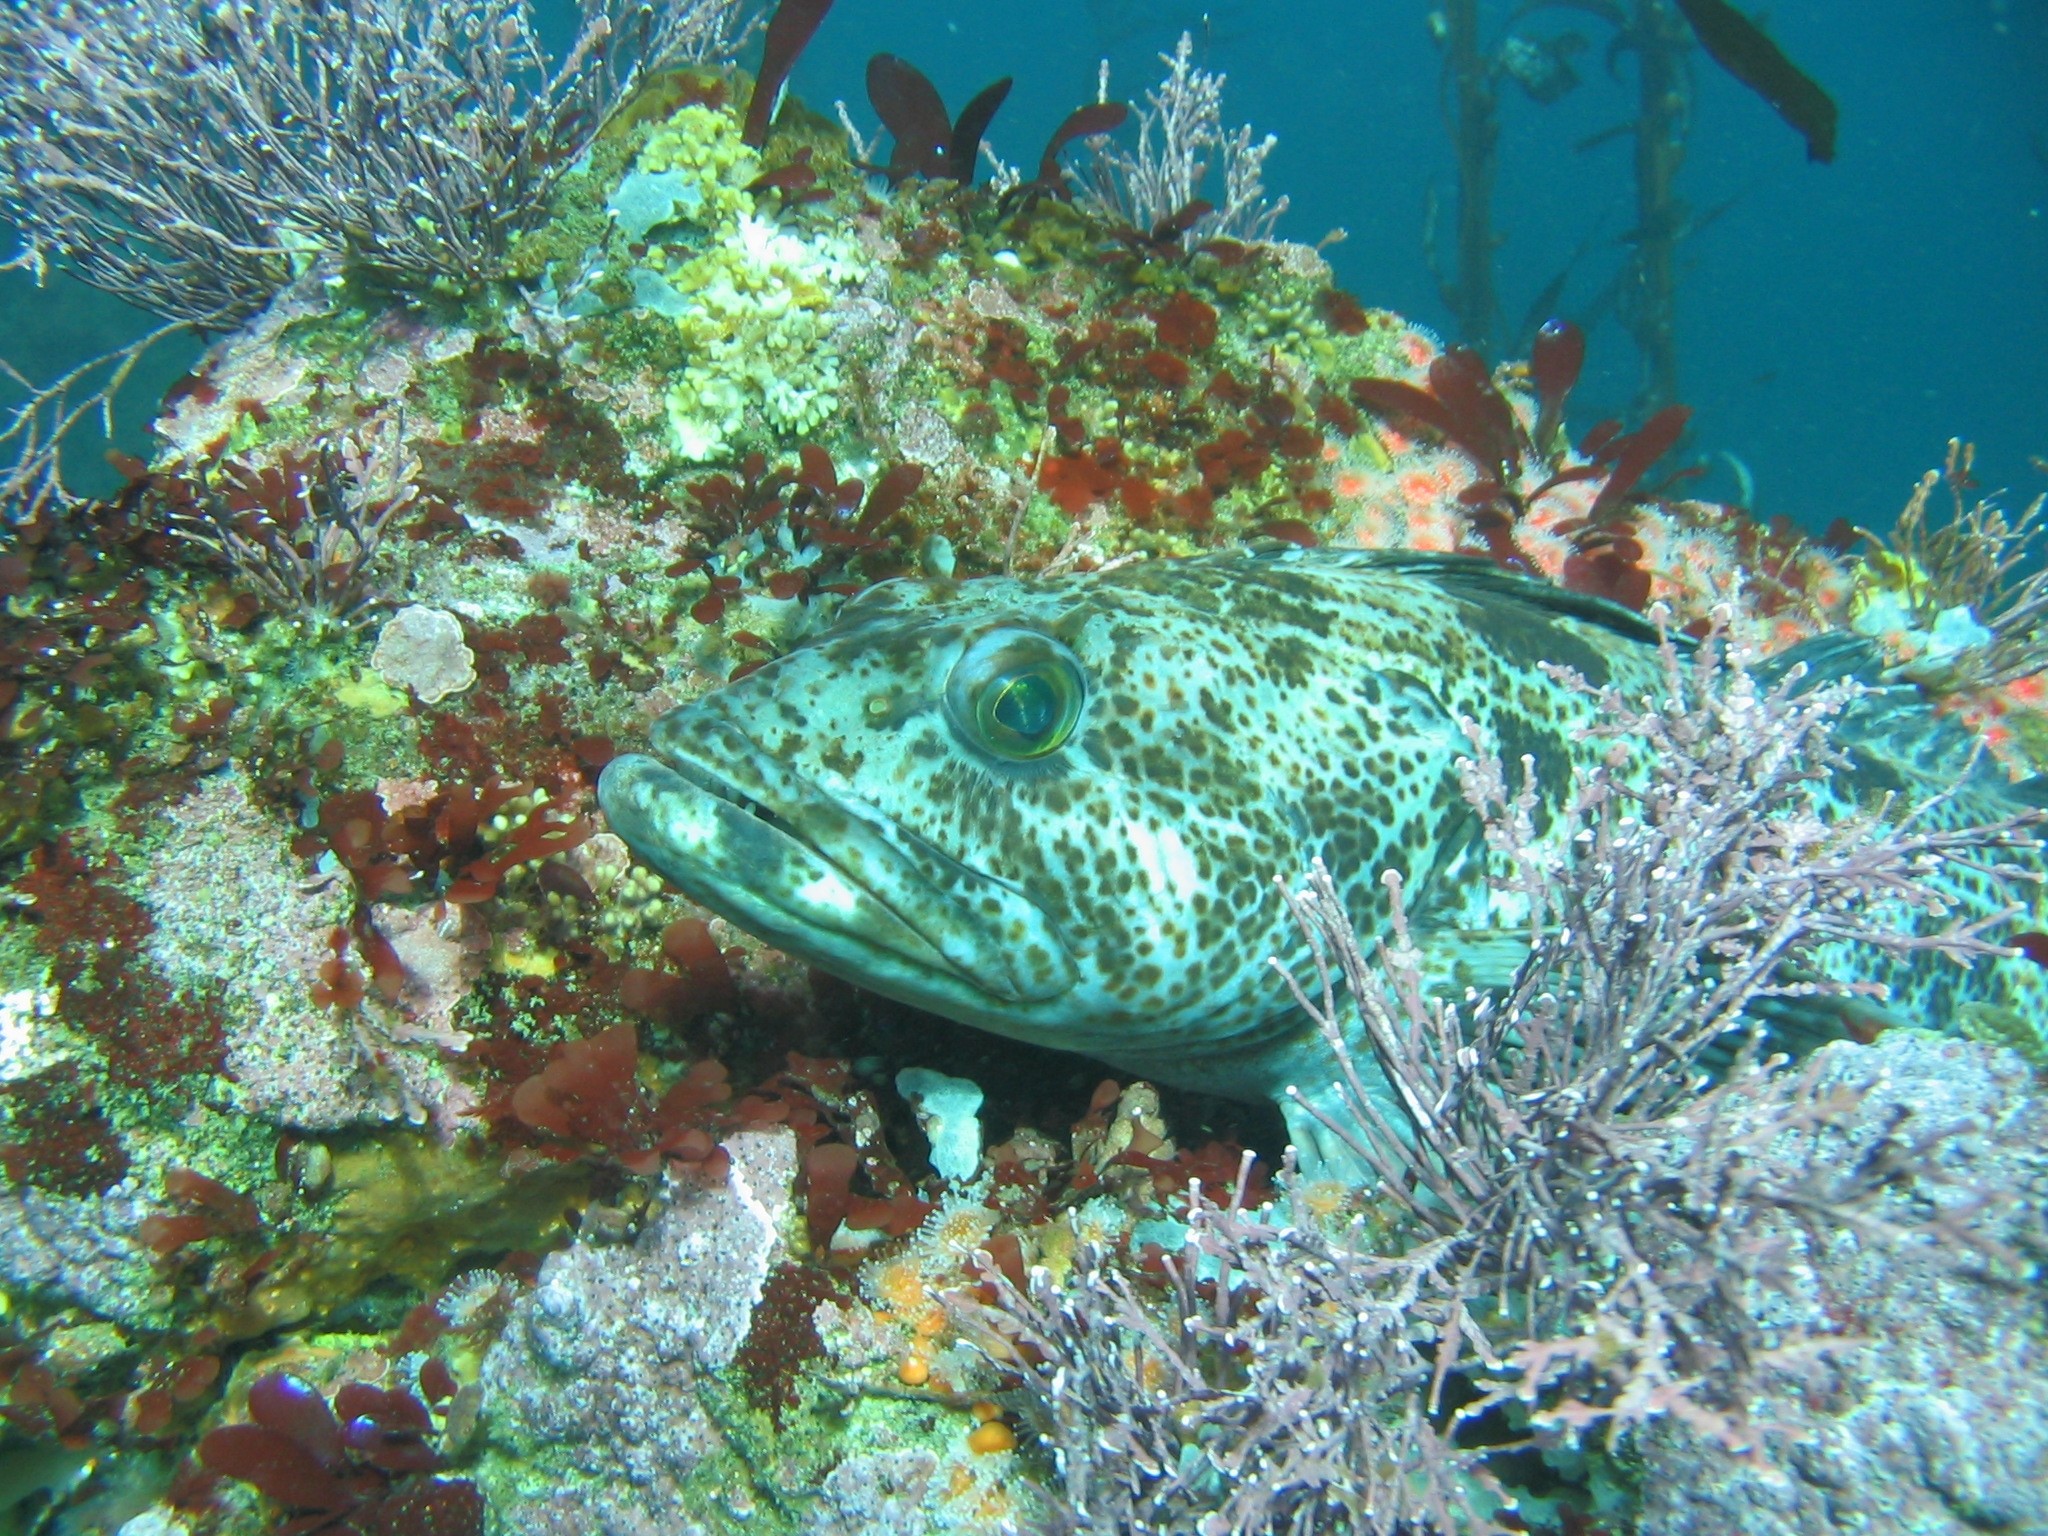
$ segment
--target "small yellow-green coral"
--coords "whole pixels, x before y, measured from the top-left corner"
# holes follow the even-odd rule
[[[758,153],[742,141],[737,123],[728,111],[693,105],[680,108],[649,139],[636,162],[635,171],[644,177],[685,171],[696,190],[688,216],[689,222],[711,230],[727,229],[755,212],[753,197],[744,189],[761,171]]]
[[[746,186],[760,171],[759,158],[739,138],[737,124],[727,112],[695,106],[682,108],[653,135],[613,200],[625,232],[645,236],[646,257],[628,273],[636,307],[671,319],[690,358],[670,384],[666,406],[678,454],[699,463],[730,456],[752,410],[779,436],[813,432],[835,408],[840,368],[828,312],[839,292],[865,275],[866,264],[854,242],[835,233],[807,237],[760,215]]]

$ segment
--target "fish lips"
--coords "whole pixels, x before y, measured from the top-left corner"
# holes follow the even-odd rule
[[[607,764],[598,786],[599,802],[613,829],[643,858],[686,894],[772,944],[884,994],[958,1017],[1042,1004],[1068,991],[1078,979],[1072,959],[1042,910],[1011,886],[962,865],[898,826],[814,784],[759,748],[731,723],[684,709],[656,723],[656,756],[626,754]]]

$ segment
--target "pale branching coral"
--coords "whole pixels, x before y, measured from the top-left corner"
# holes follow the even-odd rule
[[[2017,895],[2040,876],[2002,855],[2035,851],[2041,814],[2003,801],[1961,732],[1930,730],[1915,750],[1937,753],[1944,789],[1915,805],[1853,799],[1859,763],[1845,744],[1862,739],[1897,701],[1850,678],[1809,687],[1804,666],[1773,666],[1774,681],[1751,669],[1756,657],[1725,639],[1726,609],[1689,660],[1665,637],[1660,698],[1632,700],[1545,664],[1554,679],[1598,699],[1603,720],[1594,733],[1614,743],[1607,764],[1577,783],[1564,828],[1549,827],[1529,761],[1520,790],[1509,792],[1501,765],[1484,744],[1462,768],[1465,795],[1483,818],[1501,869],[1501,907],[1526,911],[1532,952],[1504,1005],[1511,1010],[1567,982],[1556,1028],[1614,1076],[1595,1096],[1603,1105],[1644,1104],[1646,1093],[1675,1098],[1687,1090],[1667,1068],[1690,1061],[1764,999],[1882,993],[1877,982],[1819,981],[1804,974],[1845,945],[1859,946],[1848,975],[1884,975],[1903,984],[1928,956],[1963,962],[2007,953],[1988,937],[2023,907]],[[1962,897],[1957,877],[1981,884],[1983,895]]]
[[[1212,239],[1265,240],[1288,206],[1288,198],[1267,199],[1263,182],[1263,164],[1278,141],[1271,134],[1255,141],[1249,124],[1226,132],[1221,117],[1221,91],[1227,77],[1195,66],[1192,36],[1184,32],[1173,54],[1160,56],[1169,71],[1137,114],[1138,138],[1134,152],[1121,149],[1105,136],[1089,140],[1090,158],[1081,175],[1076,202],[1096,214],[1145,233],[1172,224],[1200,200],[1212,205],[1178,234],[1187,250]],[[1214,156],[1219,158],[1223,184],[1217,197],[1204,198]],[[1106,98],[1107,68],[1104,64],[1103,93]]]
[[[1067,1530],[1117,1530],[1135,1536],[1218,1536],[1342,1529],[1360,1531],[1503,1529],[1488,1520],[1502,1502],[1481,1479],[1480,1453],[1456,1448],[1425,1410],[1437,1371],[1431,1325],[1457,1330],[1455,1297],[1434,1271],[1447,1253],[1435,1244],[1400,1259],[1383,1259],[1320,1232],[1305,1212],[1249,1211],[1243,1178],[1226,1206],[1193,1196],[1185,1247],[1167,1261],[1167,1306],[1155,1304],[1093,1244],[1084,1244],[1072,1275],[1058,1285],[1042,1266],[1022,1291],[991,1268],[984,1277],[998,1297],[994,1307],[957,1303],[969,1336],[998,1364],[1031,1357],[1044,1362],[1026,1375],[1037,1427],[1054,1449]]]
[[[153,312],[216,326],[254,313],[309,250],[333,250],[408,283],[498,276],[515,237],[543,219],[549,189],[646,70],[686,60],[729,57],[748,28],[737,0],[705,0],[653,9],[621,0],[581,0],[576,44],[560,63],[549,60],[526,0],[378,0],[341,6],[286,0],[197,7],[144,0],[34,0],[0,22],[0,189],[27,242],[24,259],[38,270],[51,258]]]
[[[171,323],[134,344],[36,389],[0,433],[18,452],[0,495],[32,505],[62,491],[57,450],[73,424],[107,405],[142,351],[171,330],[230,328],[255,314],[294,276],[326,252],[401,286],[470,285],[506,275],[515,242],[546,219],[552,190],[603,123],[651,69],[731,57],[751,28],[746,0],[687,0],[658,8],[627,0],[578,0],[576,42],[558,63],[541,44],[529,0],[355,0],[249,0],[201,5],[159,0],[27,0],[0,10],[0,204],[24,241],[11,265],[42,277],[53,264]],[[109,371],[94,388],[85,383],[100,364]]]

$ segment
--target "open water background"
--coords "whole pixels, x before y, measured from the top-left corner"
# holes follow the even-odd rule
[[[1821,528],[1836,517],[1883,529],[1951,434],[1979,443],[1979,480],[2029,499],[2048,484],[2028,460],[2048,447],[2048,0],[1781,0],[1764,19],[1785,50],[1835,95],[1843,114],[1837,163],[1811,166],[1796,135],[1702,55],[1693,55],[1694,116],[1682,192],[1694,211],[1721,210],[1688,242],[1680,295],[1681,396],[1696,408],[1691,448],[1710,468],[1702,493],[1734,496],[1733,454],[1754,478],[1756,510]],[[1094,97],[1098,59],[1110,59],[1114,95],[1135,98],[1162,73],[1157,56],[1189,29],[1207,66],[1228,72],[1225,119],[1279,135],[1267,183],[1293,200],[1280,233],[1309,243],[1340,226],[1349,236],[1329,252],[1341,281],[1362,298],[1445,332],[1451,319],[1424,257],[1423,221],[1432,186],[1441,197],[1446,262],[1453,169],[1425,0],[1222,0],[1210,9],[1166,0],[839,0],[792,85],[821,110],[843,97],[867,128],[862,69],[874,51],[898,52],[930,74],[954,109],[990,78],[1013,73],[1018,81],[990,136],[1004,158],[1029,166],[1065,109]],[[1570,265],[1560,310],[1578,318],[1615,271],[1634,212],[1628,140],[1580,152],[1572,147],[1633,111],[1633,61],[1607,75],[1603,23],[1563,4],[1531,11],[1519,29],[1534,36],[1577,30],[1591,45],[1575,59],[1582,85],[1551,107],[1505,91],[1495,212],[1499,291],[1509,330],[1550,280]],[[0,352],[35,377],[121,338],[136,321],[119,306],[70,284],[39,294],[18,274],[0,278]],[[1611,312],[1596,321],[1574,429],[1626,408],[1638,384],[1634,346]],[[190,355],[165,357],[127,409],[126,443],[136,448],[147,401]],[[1492,25],[1503,26],[1512,7],[1492,3]]]

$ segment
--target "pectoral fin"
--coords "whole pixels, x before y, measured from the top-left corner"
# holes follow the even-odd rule
[[[1532,951],[1528,929],[1460,928],[1417,931],[1414,936],[1422,957],[1425,982],[1447,997],[1459,997],[1468,989],[1487,991],[1508,987]]]

